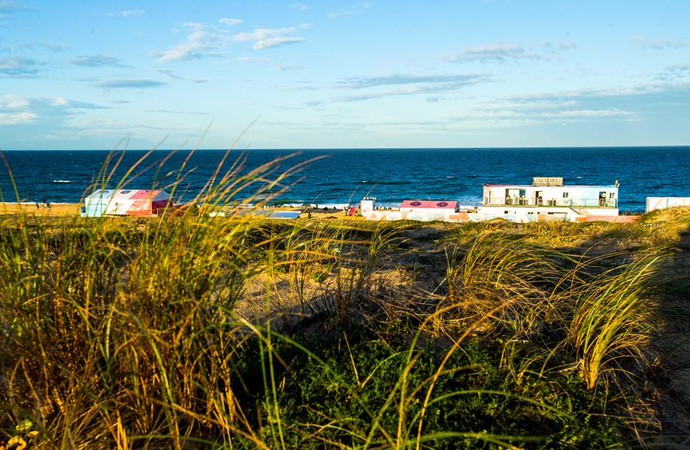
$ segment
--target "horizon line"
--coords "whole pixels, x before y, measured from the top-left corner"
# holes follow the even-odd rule
[[[690,148],[690,144],[682,145],[613,145],[591,146],[495,146],[480,147],[478,146],[462,147],[319,147],[297,148],[204,148],[191,148],[187,149],[173,148],[164,149],[160,148],[152,149],[143,148],[121,149],[90,148],[72,149],[68,148],[54,149],[43,149],[39,148],[31,149],[4,149],[0,148],[0,152],[29,151],[96,151],[123,152],[174,151],[290,151],[294,152],[307,151],[365,151],[370,150],[379,151],[392,150],[396,151],[419,150],[537,150],[551,149],[549,150],[570,149],[658,149],[681,148]]]

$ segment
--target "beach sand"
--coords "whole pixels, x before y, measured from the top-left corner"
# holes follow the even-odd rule
[[[63,203],[51,204],[47,205],[43,203],[22,203],[0,202],[0,215],[7,215],[22,214],[42,216],[52,216],[56,217],[77,216],[80,214],[80,204]],[[331,209],[326,210],[322,209],[309,209],[302,214],[302,218],[325,219],[356,219],[352,217],[347,217],[343,211]],[[281,211],[286,210],[285,208],[266,208]]]
[[[65,216],[80,215],[80,204],[74,204],[60,203],[54,204],[52,203],[47,205],[44,203],[0,203],[0,215],[17,214],[23,214],[45,216]]]

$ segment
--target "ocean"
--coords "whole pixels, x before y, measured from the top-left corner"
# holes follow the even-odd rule
[[[396,205],[407,199],[430,200],[454,200],[469,206],[481,203],[483,184],[530,184],[533,176],[563,177],[565,185],[611,185],[619,181],[619,208],[624,213],[644,213],[646,197],[690,196],[690,147],[553,148],[405,149],[361,149],[307,150],[297,153],[287,150],[232,150],[223,170],[228,170],[240,158],[246,158],[244,172],[294,153],[275,168],[274,177],[299,164],[306,163],[298,173],[288,178],[289,190],[276,201],[285,204],[315,204],[321,207],[338,207],[348,204],[356,204],[365,196],[374,196],[381,205]],[[0,201],[78,203],[91,189],[111,151],[36,151],[4,151],[7,165],[0,165]],[[190,201],[212,176],[226,152],[217,150],[178,151],[156,150],[128,176],[130,188],[167,188],[182,171],[185,176],[178,189],[178,202]],[[123,158],[112,179],[119,181],[147,151],[127,150],[116,154]]]

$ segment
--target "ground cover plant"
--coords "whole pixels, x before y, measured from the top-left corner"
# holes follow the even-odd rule
[[[458,224],[309,219],[278,221],[243,215],[210,216],[206,211],[236,203],[242,190],[276,193],[286,185],[291,172],[273,164],[247,173],[232,163],[229,171],[221,169],[194,206],[152,219],[6,216],[0,220],[0,446],[14,448],[162,448],[588,448],[684,445],[687,428],[687,365],[688,235],[690,211],[672,210],[646,215],[636,224],[506,223]]]

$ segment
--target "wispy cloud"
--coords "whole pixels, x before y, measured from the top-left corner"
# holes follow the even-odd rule
[[[290,8],[300,11],[304,11],[308,9],[308,7],[306,4],[302,3],[294,3],[290,5]]]
[[[70,48],[68,44],[35,44],[34,47],[39,47],[44,48],[50,51],[58,53],[62,52]]]
[[[20,96],[7,94],[2,94],[4,95],[0,95],[0,110],[16,110],[25,107],[29,105],[29,101],[25,98]]]
[[[367,2],[357,3],[353,7],[328,14],[327,17],[330,19],[342,19],[360,15],[367,13],[369,11],[371,4]]]
[[[491,100],[491,104],[483,107],[479,106],[475,107],[476,117],[489,121],[506,123],[525,122],[535,123],[586,121],[598,122],[602,119],[610,119],[626,122],[637,121],[654,116],[658,118],[664,115],[676,115],[684,113],[690,100],[690,83],[659,83],[654,85],[642,85],[625,88],[594,90],[582,90],[508,97]]]
[[[0,0],[0,14],[6,13],[10,13],[20,11],[27,10],[30,8],[14,1],[6,0]]]
[[[308,24],[277,29],[265,28],[257,28],[252,31],[230,34],[227,26],[233,27],[242,23],[241,19],[223,18],[217,22],[227,27],[222,27],[194,22],[181,24],[183,28],[189,30],[183,42],[166,51],[152,54],[159,62],[173,62],[222,56],[224,48],[232,43],[252,42],[252,50],[258,51],[290,44],[302,43],[307,39],[294,35],[300,30],[308,28]]]
[[[12,49],[15,50],[19,49],[26,50],[45,49],[55,53],[61,53],[71,47],[66,44],[62,44],[48,43],[50,44],[40,43],[26,42],[18,45]]]
[[[229,26],[236,26],[244,22],[242,21],[244,20],[233,18],[221,18],[220,20],[219,18],[219,23]]]
[[[28,123],[34,120],[37,116],[36,114],[25,110],[29,107],[29,102],[26,98],[14,95],[0,95],[0,126],[16,125]]]
[[[216,46],[218,40],[217,36],[199,29],[195,29],[189,34],[184,42],[176,46],[169,50],[157,55],[157,59],[162,62],[171,62],[195,59],[199,59],[203,57],[212,55],[212,51]]]
[[[0,77],[11,78],[29,78],[37,76],[39,72],[39,67],[42,65],[35,60],[27,58],[5,58],[0,60]]]
[[[652,39],[641,37],[637,37],[632,40],[634,46],[640,49],[660,50],[671,49],[682,49],[690,47],[690,41],[686,41],[671,39]]]
[[[152,109],[146,111],[148,112],[168,114],[172,114],[176,115],[181,114],[199,116],[207,116],[211,114],[207,112],[195,111],[173,110],[163,109]]]
[[[100,82],[95,85],[106,90],[123,89],[139,89],[137,90],[155,88],[161,87],[166,85],[166,83],[158,81],[152,80],[146,80],[144,79],[140,80],[112,80]]]
[[[74,115],[80,110],[89,109],[100,109],[101,107],[90,103],[74,101],[62,97],[42,98],[29,98],[16,95],[0,95],[0,126],[6,126],[27,125],[37,121],[57,123],[63,123],[67,117]]]
[[[141,16],[145,14],[145,11],[141,9],[129,9],[131,10],[127,10],[117,11],[106,14],[109,17],[130,18],[133,17]]]
[[[293,65],[279,65],[275,68],[279,71],[288,71],[303,70],[305,66]]]
[[[545,52],[550,53],[558,53],[564,51],[572,50],[576,48],[576,43],[569,41],[564,42],[546,42],[542,44],[542,48]]]
[[[308,28],[309,25],[304,24],[297,27],[289,27],[277,29],[263,28],[259,28],[255,29],[251,32],[238,33],[232,37],[233,41],[238,42],[253,42],[252,49],[258,51],[290,44],[303,43],[307,39],[293,35],[299,31],[297,30]]]
[[[15,113],[8,113],[0,112],[0,126],[16,125],[29,123],[35,120],[38,116],[34,113],[23,112]]]
[[[469,86],[493,81],[490,77],[485,75],[403,75],[398,74],[382,77],[347,78],[338,83],[338,87],[359,90],[366,89],[370,91],[363,94],[356,94],[340,98],[339,100],[349,102],[370,100],[394,96],[425,95],[444,92],[452,92]],[[394,89],[377,89],[389,87]]]
[[[390,76],[376,77],[347,78],[339,82],[340,87],[345,87],[358,89],[382,86],[401,85],[426,85],[461,86],[479,83],[480,82],[488,81],[487,77],[483,75],[407,75],[395,74]]]
[[[205,79],[200,79],[188,78],[180,76],[175,73],[171,70],[159,70],[159,72],[173,79],[178,80],[186,81],[196,83],[198,84],[207,82],[207,80]]]
[[[676,64],[664,68],[663,71],[656,75],[655,79],[658,81],[679,81],[687,79],[690,79],[690,64]]]
[[[536,60],[545,59],[545,57],[536,53],[531,49],[512,44],[496,44],[484,46],[467,48],[460,52],[461,53],[444,55],[443,59],[449,62],[469,62],[474,61],[483,63],[490,62],[503,62],[511,60]]]
[[[98,55],[89,55],[79,56],[69,62],[73,65],[85,67],[123,67],[122,61],[118,58],[100,54]]]
[[[238,57],[236,60],[242,63],[249,64],[265,64],[270,62],[271,61],[269,58],[261,57],[253,57],[245,56],[243,57]]]
[[[686,75],[690,75],[690,64],[678,64],[670,66],[669,66],[664,69],[668,72],[670,72]]]

